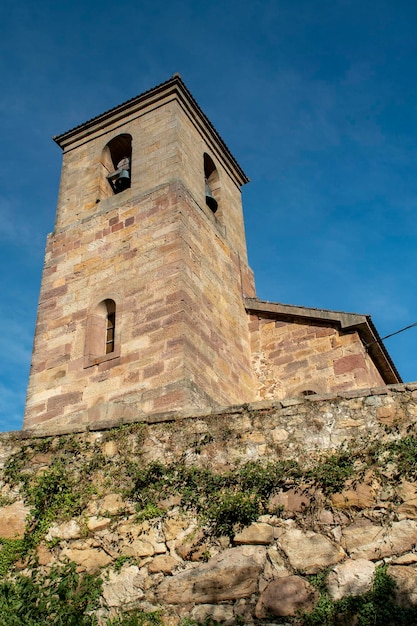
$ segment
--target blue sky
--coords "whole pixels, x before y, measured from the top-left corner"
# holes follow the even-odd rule
[[[258,296],[271,301],[371,314],[382,337],[417,320],[416,266],[417,204],[417,4],[411,1],[341,0],[227,0],[139,1],[24,0],[4,6],[0,23],[1,76],[0,109],[0,266],[2,331],[0,335],[0,431],[21,428],[46,235],[53,229],[62,154],[51,138],[168,79],[177,71],[251,180],[243,192],[249,259],[255,273]],[[386,345],[405,381],[417,380],[417,327],[387,340]]]

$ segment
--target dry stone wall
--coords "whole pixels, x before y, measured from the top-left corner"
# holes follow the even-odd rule
[[[208,617],[223,624],[266,622],[284,623],[300,610],[312,610],[320,597],[309,576],[328,570],[327,593],[335,600],[369,591],[377,565],[389,564],[389,574],[398,582],[397,597],[399,604],[417,605],[417,486],[413,463],[414,449],[409,456],[389,456],[399,441],[411,446],[414,441],[417,410],[417,383],[330,397],[315,397],[234,407],[208,415],[187,416],[174,420],[167,415],[152,416],[154,423],[46,437],[32,437],[27,433],[8,433],[0,437],[0,537],[10,540],[37,535],[33,548],[40,569],[47,573],[54,564],[74,561],[79,572],[101,573],[103,581],[100,615],[104,618],[133,607],[147,611],[160,610],[164,624],[176,625],[188,616],[203,623]],[[132,488],[141,471],[151,467],[199,468],[215,475],[286,460],[297,462],[305,471],[285,482],[265,495],[256,518],[243,525],[237,523],[225,534],[213,533],[213,523],[196,507],[186,505],[185,491],[163,489],[151,507]],[[39,486],[52,477],[62,476],[62,490],[55,499],[41,500]],[[340,448],[356,456],[353,473],[336,483],[348,455],[338,456]],[[9,577],[15,570],[31,575],[34,567],[27,554],[10,565]],[[323,464],[323,451],[340,465]],[[44,502],[54,514],[52,518],[40,508]],[[44,523],[43,535],[36,517],[42,516]],[[327,468],[327,476],[321,475],[317,468]],[[409,458],[410,466],[400,464]]]

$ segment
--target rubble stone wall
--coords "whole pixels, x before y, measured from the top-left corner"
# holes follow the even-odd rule
[[[377,472],[363,464],[340,488],[328,490],[302,478],[269,495],[259,518],[224,535],[214,535],[192,508],[184,508],[179,494],[162,494],[153,515],[140,518],[140,508],[119,482],[118,467],[126,458],[144,469],[157,461],[162,466],[172,464],[204,468],[215,473],[231,471],[250,462],[274,462],[292,459],[313,468],[324,452],[331,454],[344,445],[391,444],[414,433],[417,410],[417,383],[326,397],[320,396],[231,407],[208,414],[173,416],[165,414],[152,416],[153,423],[46,437],[23,433],[6,433],[0,437],[0,537],[14,539],[31,531],[33,506],[24,496],[23,485],[10,480],[11,466],[33,479],[40,478],[62,457],[75,475],[88,465],[91,479],[89,496],[78,513],[51,521],[46,534],[36,545],[38,567],[46,571],[54,564],[73,560],[81,572],[101,572],[103,580],[102,606],[103,616],[132,606],[148,611],[161,609],[165,624],[176,625],[187,616],[202,622],[208,618],[227,624],[274,618],[276,623],[300,609],[311,610],[317,602],[318,594],[308,577],[328,569],[327,588],[332,599],[364,593],[371,587],[376,566],[389,563],[389,573],[398,583],[398,603],[417,604],[417,480],[389,463]],[[30,575],[32,565],[25,560],[12,566]]]

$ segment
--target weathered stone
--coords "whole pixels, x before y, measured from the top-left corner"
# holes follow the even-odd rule
[[[166,541],[169,541],[177,538],[189,525],[189,520],[183,519],[173,518],[169,518],[164,521],[162,526]]]
[[[289,576],[272,581],[265,589],[258,600],[255,612],[257,618],[265,618],[271,615],[276,616],[290,616],[295,615],[299,610],[311,611],[319,600],[319,593],[304,579],[298,576]]]
[[[339,493],[332,494],[331,498],[331,502],[334,507],[339,509],[352,508],[362,509],[373,506],[375,502],[375,491],[371,486],[363,483],[359,483],[354,488],[346,489]]]
[[[109,494],[104,497],[101,503],[100,508],[101,513],[105,514],[114,515],[118,514],[119,512],[124,510],[124,503],[123,499],[120,494],[113,493],[115,494]]]
[[[397,511],[399,519],[417,519],[417,496],[416,498],[410,499],[404,502],[398,506]]]
[[[43,544],[41,544],[37,546],[36,551],[36,556],[38,560],[39,565],[44,566],[50,565],[54,560],[55,562],[55,557],[53,553]]]
[[[33,465],[48,465],[51,461],[52,457],[52,453],[36,453],[30,460],[30,464]]]
[[[405,554],[404,554],[399,557],[395,558],[392,559],[391,564],[394,565],[405,565],[416,564],[417,562],[417,554],[413,552],[409,552]]]
[[[91,548],[83,549],[71,549],[67,548],[62,551],[61,556],[66,558],[71,561],[74,561],[79,567],[79,571],[85,571],[92,573],[109,564],[113,559],[105,552],[103,550]]]
[[[181,504],[181,500],[182,500],[181,496],[173,495],[158,501],[158,507],[164,510],[168,510],[173,508]]]
[[[417,483],[412,483],[406,480],[402,480],[400,484],[397,488],[397,493],[404,502],[417,498]]]
[[[292,573],[288,569],[284,558],[278,551],[275,546],[271,546],[267,548],[267,554],[271,563],[272,568],[275,570],[275,573],[272,578],[288,576]]]
[[[148,541],[152,546],[155,554],[165,554],[167,551],[166,545],[159,533],[155,528],[151,528],[144,534],[139,538]]]
[[[335,600],[339,600],[346,596],[350,596],[361,595],[371,589],[372,585],[375,568],[375,563],[364,559],[358,559],[356,560],[348,560],[333,567],[327,578],[327,584],[330,596]]]
[[[110,607],[119,607],[140,599],[145,595],[141,587],[143,579],[137,566],[132,565],[124,568],[119,572],[110,571],[105,579],[103,583],[103,590],[102,594],[106,604]]]
[[[88,519],[87,524],[88,529],[92,532],[98,531],[102,530],[106,528],[111,524],[111,518],[93,516]]]
[[[404,421],[406,417],[403,409],[395,404],[390,405],[381,407],[377,409],[376,413],[376,417],[379,422],[387,426],[391,426],[395,424],[400,423]]]
[[[395,522],[388,526],[381,526],[375,525],[367,520],[361,520],[343,529],[343,538],[345,547],[349,555],[353,558],[361,558],[373,560],[377,560],[385,557],[410,551],[417,541],[417,522],[410,520],[404,520]]]
[[[265,564],[266,552],[264,546],[242,546],[227,550],[211,559],[206,563],[194,569],[183,571],[164,581],[158,587],[157,594],[160,600],[169,604],[202,603],[212,603],[239,598],[248,597],[257,590],[257,579]]]
[[[148,566],[148,570],[150,574],[162,572],[166,574],[170,573],[179,565],[179,561],[168,555],[158,555],[150,562]]]
[[[292,567],[297,570],[310,574],[315,573],[326,567],[336,564],[344,558],[345,554],[342,549],[331,542],[328,538],[323,535],[309,531],[303,532],[297,529],[290,529],[282,534],[279,539],[278,544],[287,556]]]
[[[26,519],[30,512],[29,507],[25,506],[24,501],[17,501],[12,504],[0,508],[0,537],[8,539],[23,538],[26,525]]]
[[[227,605],[222,605],[202,604],[193,608],[191,612],[191,618],[200,623],[206,623],[210,620],[225,626],[232,626],[236,623],[234,613],[233,606]]]
[[[110,440],[104,443],[102,449],[103,455],[106,457],[111,458],[117,455],[118,453],[118,447],[115,441]]]
[[[49,530],[45,538],[48,542],[54,539],[66,540],[73,539],[79,539],[81,536],[81,529],[77,521],[73,519],[65,523],[59,524],[54,524]]]
[[[335,520],[334,516],[332,512],[326,509],[322,509],[319,514],[319,516],[318,520],[320,524],[327,525],[332,525],[334,524]]]
[[[130,543],[126,543],[121,546],[120,547],[121,554],[125,556],[140,557],[145,557],[152,556],[155,552],[153,547],[151,543],[145,540],[139,539],[135,539]]]
[[[394,579],[397,584],[396,595],[396,600],[400,606],[417,606],[417,572],[416,568],[404,566],[396,565],[388,567],[388,574]]]
[[[274,531],[273,527],[265,523],[252,523],[251,525],[242,529],[242,531],[236,534],[233,539],[233,543],[237,545],[245,544],[262,545],[267,545],[273,542],[274,538]]]
[[[127,520],[123,519],[117,526],[117,532],[120,537],[124,539],[132,540],[136,538],[141,534],[141,530],[138,524],[135,524],[133,520]]]
[[[198,530],[191,533],[187,535],[183,538],[175,542],[175,549],[177,553],[182,559],[187,560],[191,560],[193,553],[197,551],[201,543],[204,539],[204,533],[202,530]]]
[[[299,489],[291,488],[286,491],[282,491],[271,498],[268,505],[268,510],[275,511],[279,508],[283,508],[284,511],[293,513],[305,511],[311,504],[312,498],[314,498],[314,494],[306,488],[300,487]]]

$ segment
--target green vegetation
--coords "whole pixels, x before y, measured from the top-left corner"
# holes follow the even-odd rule
[[[8,572],[11,566],[23,556],[26,551],[25,541],[21,539],[10,539],[0,538],[0,576],[5,576]]]
[[[411,428],[404,436],[392,432],[392,440],[387,442],[364,441],[347,446],[304,463],[291,460],[268,462],[247,462],[227,471],[218,472],[188,463],[185,457],[166,464],[159,462],[143,463],[141,449],[147,426],[134,424],[115,429],[96,441],[81,436],[53,437],[24,443],[18,452],[8,459],[5,469],[5,479],[14,490],[18,485],[31,511],[24,539],[0,539],[0,621],[2,626],[38,626],[47,618],[51,625],[96,625],[102,581],[98,575],[77,574],[74,564],[52,568],[46,577],[33,560],[35,549],[53,522],[61,522],[83,514],[89,502],[109,493],[119,493],[136,508],[135,522],[140,523],[166,515],[169,499],[175,496],[181,507],[197,516],[207,533],[230,536],[265,513],[281,513],[280,507],[273,508],[271,498],[276,494],[293,488],[313,492],[317,489],[325,498],[354,485],[353,480],[369,473],[385,484],[397,485],[402,479],[415,480],[417,476],[417,429]],[[377,569],[372,590],[362,596],[333,602],[326,592],[325,572],[312,579],[321,594],[319,603],[312,613],[283,621],[301,626],[399,626],[417,623],[417,609],[398,607],[395,603],[395,584],[383,567]],[[156,626],[163,623],[159,614],[135,611],[114,617],[106,626]],[[212,441],[212,436],[206,434],[193,448],[197,455]],[[121,556],[112,565],[118,572],[132,558]],[[103,444],[112,441],[116,443],[109,459],[103,452]],[[28,566],[33,575],[28,577],[13,565]],[[60,540],[53,540],[48,547],[53,550]]]
[[[182,458],[166,465],[156,461],[146,465],[141,462],[139,449],[144,437],[146,426],[141,423],[122,426],[107,433],[103,441],[114,441],[121,452],[107,459],[102,452],[103,439],[93,444],[76,435],[56,438],[48,438],[22,445],[21,449],[9,459],[5,469],[5,478],[13,486],[18,485],[31,509],[32,517],[21,555],[36,545],[43,537],[53,521],[63,521],[82,513],[89,501],[111,489],[118,491],[128,500],[136,504],[136,519],[138,523],[165,515],[163,501],[174,495],[180,499],[183,508],[194,512],[213,535],[232,535],[237,527],[248,524],[261,514],[272,512],[270,500],[274,494],[291,488],[320,490],[326,496],[340,492],[349,481],[370,469],[374,474],[392,482],[398,482],[402,477],[413,479],[417,474],[417,436],[413,430],[389,443],[366,441],[356,445],[343,446],[330,454],[324,454],[311,463],[302,464],[292,460],[269,462],[249,462],[225,472],[215,472],[203,467],[190,466]],[[52,461],[40,471],[33,468],[31,461],[38,454],[49,454]],[[212,441],[212,436],[207,434],[196,444],[199,450]],[[383,471],[388,462],[392,468],[389,479]],[[280,514],[279,506],[274,512]]]
[[[320,599],[314,610],[293,622],[299,626],[350,626],[354,624],[358,626],[410,626],[417,623],[417,607],[400,607],[395,601],[396,582],[387,574],[387,566],[381,566],[376,569],[372,589],[363,595],[346,597],[339,601],[335,602],[328,596],[322,578],[317,586],[317,580],[311,580],[318,588],[321,593]]]
[[[0,581],[0,620],[1,626],[38,626],[46,622],[52,626],[98,626],[99,622],[96,613],[100,606],[100,598],[103,582],[99,575],[83,574],[77,574],[75,563],[69,563],[64,566],[53,566],[47,575],[35,567],[32,575],[28,576],[18,573],[13,576]],[[127,612],[106,621],[106,626],[161,626],[162,622],[158,612],[145,612],[139,610],[131,612]]]
[[[81,576],[75,572],[75,564],[71,563],[64,567],[51,569],[47,577],[37,572],[32,576],[25,576],[19,573],[12,579],[6,580],[0,583],[0,613],[2,626],[38,626],[45,621],[54,626],[93,626],[97,624],[97,619],[91,612],[98,608],[102,582],[100,578],[85,574]]]

